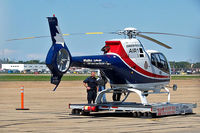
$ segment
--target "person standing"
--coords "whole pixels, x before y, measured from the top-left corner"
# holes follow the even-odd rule
[[[106,86],[105,86],[107,82],[107,80],[103,73],[102,72],[101,70],[100,73],[97,79],[98,89],[99,92],[105,90]],[[105,93],[102,98],[104,104],[106,102],[106,98]]]
[[[88,104],[91,104],[92,102],[95,103],[95,101],[97,94],[97,87],[96,76],[95,78],[96,74],[95,72],[91,72],[91,76],[90,76],[83,81],[83,85],[86,87],[87,91],[87,96]]]

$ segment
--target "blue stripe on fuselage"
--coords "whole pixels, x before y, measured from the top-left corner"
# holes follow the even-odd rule
[[[134,71],[125,64],[118,56],[114,55],[97,55],[93,56],[84,56],[72,57],[72,66],[80,67],[93,68],[97,69],[101,69],[109,79],[111,84],[135,84],[146,83],[165,82],[169,81],[169,79],[159,79],[149,78],[142,75]]]

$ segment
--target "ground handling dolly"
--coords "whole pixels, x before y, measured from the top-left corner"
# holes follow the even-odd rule
[[[113,93],[114,88],[112,88],[103,91],[99,93],[96,99],[96,103],[94,104],[69,104],[69,108],[72,109],[72,114],[75,115],[80,115],[80,114],[84,115],[88,115],[92,112],[108,111],[122,112],[126,112],[132,114],[133,117],[155,117],[166,116],[175,115],[188,114],[192,114],[193,112],[193,108],[197,108],[197,104],[187,103],[170,103],[170,94],[168,89],[166,89],[166,92],[156,92],[156,94],[164,93],[168,94],[168,100],[167,102],[157,103],[148,103],[146,97],[148,94],[147,95],[145,91],[145,94],[141,92],[138,90],[130,88],[123,90],[127,93],[125,97],[122,101],[118,102],[107,102],[103,103],[102,100],[103,95],[110,92]],[[129,102],[125,102],[125,101],[131,92],[138,94],[141,100],[141,103]],[[151,92],[149,94],[153,94]]]

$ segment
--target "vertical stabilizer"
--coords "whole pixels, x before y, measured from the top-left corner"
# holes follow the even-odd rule
[[[62,34],[58,25],[58,21],[56,17],[54,16],[52,17],[47,17],[49,24],[50,32],[52,41],[52,45],[51,48],[50,48],[46,58],[46,64],[47,66],[50,70],[52,74],[51,79],[51,83],[56,85],[55,90],[59,84],[64,73],[66,73],[69,68],[71,64],[71,55],[64,41]]]

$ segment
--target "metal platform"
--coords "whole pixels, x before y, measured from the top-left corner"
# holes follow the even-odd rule
[[[193,112],[193,108],[197,108],[197,104],[185,103],[154,103],[146,105],[140,103],[128,102],[108,102],[110,103],[96,104],[69,104],[69,108],[72,109],[72,114],[78,115],[80,114],[87,115],[91,112],[108,111],[115,111],[128,112],[133,114],[133,116],[138,117],[143,117],[141,116],[148,117],[152,117],[167,116],[171,115],[188,114],[192,114]]]
[[[89,115],[91,111],[92,112],[108,111],[123,112],[131,113],[134,117],[152,117],[167,116],[171,115],[188,114],[192,114],[193,112],[193,108],[197,108],[197,104],[187,103],[170,103],[170,93],[168,88],[164,87],[163,88],[161,92],[161,89],[155,89],[154,91],[150,92],[145,92],[137,89],[131,88],[112,88],[104,90],[98,93],[97,97],[95,101],[95,104],[69,104],[69,108],[72,109],[72,114],[77,115],[81,114],[85,115]],[[113,92],[117,90],[121,90],[120,91],[127,94],[126,95],[121,101],[116,102],[104,102],[102,98],[105,93],[115,93]],[[150,94],[164,94],[162,93],[167,94],[167,102],[161,103],[148,103],[147,96]],[[140,97],[141,103],[131,102],[125,102],[130,93],[135,93]]]

